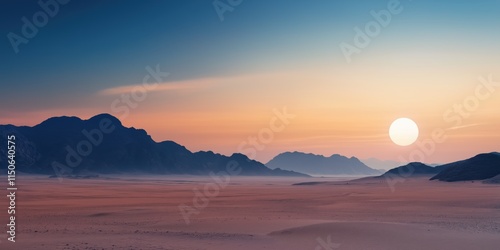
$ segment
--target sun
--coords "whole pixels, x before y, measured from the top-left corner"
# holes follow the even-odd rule
[[[419,130],[417,124],[412,120],[408,118],[397,118],[391,125],[389,129],[389,135],[392,141],[396,144],[400,146],[407,146],[413,144],[417,139],[419,135]]]

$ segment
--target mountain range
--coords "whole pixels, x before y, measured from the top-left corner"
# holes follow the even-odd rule
[[[377,175],[382,172],[371,168],[367,166],[354,156],[350,158],[337,154],[332,155],[329,157],[309,153],[295,152],[286,152],[278,155],[265,164],[270,168],[277,168],[304,173],[311,175]]]
[[[461,181],[486,180],[500,176],[500,153],[494,152],[488,153],[480,154],[468,159],[433,167],[419,162],[413,162],[406,165],[395,168],[388,171],[379,177],[401,176],[405,178],[414,177],[426,176],[430,177],[430,180],[437,180],[449,182]]]
[[[439,173],[443,170],[447,168],[447,166],[431,166],[418,162],[412,162],[410,163],[390,170],[386,172],[383,176],[394,175],[408,176],[435,175]]]
[[[237,153],[227,156],[208,151],[192,152],[183,146],[171,141],[156,142],[142,129],[124,127],[118,119],[108,114],[101,114],[86,120],[75,117],[53,117],[33,127],[26,126],[0,125],[0,136],[5,140],[8,135],[15,135],[16,157],[16,170],[27,173],[57,175],[78,175],[124,173],[175,174],[207,175],[213,174],[230,174],[248,176],[299,176],[304,177],[310,175],[365,175],[378,176],[381,172],[369,167],[355,157],[347,157],[336,154],[329,157],[299,152],[286,152],[278,155],[265,165],[242,154]],[[489,183],[498,183],[500,172],[500,153],[494,152],[477,155],[469,159],[437,166],[431,166],[416,162],[391,169],[381,176],[393,175],[412,176],[429,176],[431,180],[447,181],[494,180]],[[7,155],[7,147],[0,147],[0,155]],[[5,171],[6,164],[1,165]]]
[[[193,152],[172,141],[155,142],[144,130],[124,127],[118,119],[108,114],[101,114],[84,121],[77,117],[57,117],[51,118],[33,127],[8,125],[0,125],[0,135],[4,138],[11,134],[16,135],[16,170],[27,173],[74,175],[108,173],[138,173],[207,175],[211,173],[228,172],[228,170],[239,175],[272,176],[308,176],[303,174],[279,169],[270,169],[260,162],[251,160],[242,154],[236,153],[230,156],[226,156],[209,151]],[[1,155],[6,155],[6,147],[0,147]]]
[[[444,169],[438,173],[438,174],[431,178],[431,180],[437,180],[450,182],[457,181],[484,180],[492,178],[496,176],[500,175],[500,154],[496,152],[491,153],[480,154],[473,157],[465,160],[438,166]]]

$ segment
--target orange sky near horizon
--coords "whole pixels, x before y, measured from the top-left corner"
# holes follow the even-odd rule
[[[133,86],[102,90],[89,98],[89,104],[79,108],[61,108],[20,116],[2,117],[3,123],[12,123],[18,125],[36,125],[50,116],[73,115],[86,119],[98,113],[109,113],[122,119],[124,125],[145,129],[156,141],[173,140],[193,151],[206,150],[227,154],[239,151],[239,145],[251,136],[256,137],[261,130],[269,127],[269,122],[275,115],[272,110],[285,108],[295,116],[283,131],[274,133],[270,143],[261,143],[265,148],[257,150],[256,159],[265,162],[281,152],[290,151],[300,151],[326,155],[339,154],[358,157],[363,159],[373,157],[386,160],[410,159],[412,154],[419,150],[418,143],[405,147],[398,146],[391,142],[388,133],[389,126],[396,118],[407,117],[412,119],[418,124],[420,131],[419,142],[429,139],[435,129],[446,129],[447,140],[443,143],[436,143],[434,152],[425,155],[424,162],[433,163],[442,163],[466,158],[482,152],[499,151],[500,137],[499,127],[500,86],[483,87],[478,78],[492,76],[493,83],[500,82],[500,71],[459,70],[455,67],[420,66],[420,70],[409,70],[409,65],[389,65],[377,66],[373,60],[352,65],[338,66],[332,69],[318,67],[312,70],[295,70],[288,74],[284,72],[189,80],[189,88],[169,88],[177,83],[167,82],[148,92],[145,99],[137,103],[137,108],[129,108],[129,116],[112,109],[111,103],[132,90]],[[465,117],[453,109],[455,104],[464,104],[468,99],[470,111],[463,108],[469,116]],[[479,87],[482,101],[476,96]],[[457,117],[461,117],[461,124],[456,124]],[[470,98],[478,100],[477,105]],[[419,64],[416,59],[411,64]]]

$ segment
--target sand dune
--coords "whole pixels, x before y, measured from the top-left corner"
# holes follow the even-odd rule
[[[65,179],[61,183],[56,179],[38,176],[21,176],[19,181],[18,236],[16,243],[7,242],[4,234],[0,239],[2,249],[224,249],[498,249],[500,240],[500,186],[478,183],[448,183],[428,181],[423,179],[409,179],[395,185],[393,193],[384,180],[357,181],[329,178],[313,179],[327,184],[294,186],[294,183],[311,182],[311,178],[272,178],[232,177],[230,183],[217,194],[209,199],[208,205],[191,217],[187,225],[178,209],[180,204],[193,204],[193,188],[202,190],[205,185],[212,182],[211,178],[182,176],[168,177],[140,176],[126,177],[110,176],[98,179]],[[8,205],[2,200],[1,206]]]
[[[336,222],[332,223],[318,224],[295,228],[291,228],[276,232],[270,234],[274,236],[279,237],[284,241],[292,241],[296,242],[293,246],[299,246],[295,249],[314,249],[313,246],[305,244],[310,238],[327,233],[328,232],[332,249],[344,249],[348,250],[363,249],[381,249],[379,250],[398,249],[434,249],[438,250],[445,249],[495,249],[499,244],[498,234],[471,234],[467,232],[459,232],[451,230],[447,230],[433,226],[416,225],[397,223],[365,222]]]

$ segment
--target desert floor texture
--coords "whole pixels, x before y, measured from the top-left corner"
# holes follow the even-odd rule
[[[393,193],[384,179],[372,179],[357,181],[329,178],[232,177],[225,188],[208,177],[170,176],[161,177],[143,176],[109,176],[96,179],[53,179],[43,176],[19,176],[17,199],[17,232],[16,243],[8,242],[6,232],[0,236],[0,249],[180,249],[309,249],[314,250],[389,249],[468,249],[500,249],[500,185],[485,184],[478,182],[443,183],[419,178],[409,178],[395,185]],[[191,213],[188,224],[178,208],[182,203]],[[2,222],[8,221],[7,209],[3,209]],[[3,198],[0,205],[7,208],[7,200]],[[210,195],[204,195],[206,187]],[[302,185],[291,184],[309,182]]]

